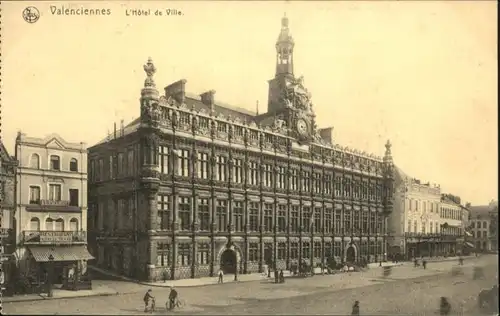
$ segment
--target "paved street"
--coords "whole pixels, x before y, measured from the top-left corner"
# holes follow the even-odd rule
[[[350,314],[350,308],[353,300],[361,300],[361,314],[410,314],[415,315],[434,314],[437,308],[439,296],[449,297],[456,313],[463,315],[477,315],[476,304],[476,296],[481,289],[492,286],[498,273],[496,255],[466,261],[464,268],[465,276],[452,276],[450,272],[456,262],[442,262],[429,264],[428,269],[415,269],[410,265],[394,268],[391,277],[385,280],[381,278],[381,269],[374,268],[364,273],[357,273],[328,276],[317,276],[305,279],[287,279],[286,284],[276,284],[260,281],[228,284],[191,288],[179,288],[180,297],[188,304],[175,314],[252,314]],[[142,298],[147,286],[127,282],[111,281],[101,281],[114,286],[122,294],[114,296],[35,301],[35,302],[4,303],[4,313],[11,314],[142,314]],[[155,314],[165,314],[163,303],[168,296],[168,288],[154,287],[153,291],[157,299],[158,310]],[[472,280],[472,265],[484,265],[487,278],[477,281]]]

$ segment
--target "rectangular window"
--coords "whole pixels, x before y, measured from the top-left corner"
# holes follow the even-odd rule
[[[332,195],[332,175],[330,174],[325,174],[324,177],[324,183],[323,181],[324,186],[323,191],[326,197],[327,195],[328,197]]]
[[[416,234],[418,231],[417,225],[417,221],[415,219],[414,224],[414,229],[413,229]]]
[[[383,230],[383,216],[379,215],[377,217],[377,231],[379,234],[383,234],[384,233]]]
[[[259,252],[259,248],[257,243],[250,243],[249,246],[249,261],[251,262],[255,262],[259,261],[260,257]]]
[[[330,242],[325,242],[325,247],[324,245],[325,249],[324,247],[325,255],[324,253],[325,258],[331,258],[333,254],[332,251],[332,243]]]
[[[322,192],[322,185],[323,183],[321,173],[313,173],[314,181],[314,192],[317,194],[321,194]]]
[[[217,229],[219,232],[223,232],[227,231],[227,205],[227,201],[223,200],[218,200],[217,202],[216,215],[216,219]]]
[[[159,169],[160,173],[164,174],[168,174],[169,172],[169,148],[166,146],[159,146],[159,151],[158,157]]]
[[[410,233],[411,233],[411,220],[408,220],[407,227],[407,232]]]
[[[158,218],[157,216],[158,224],[158,228],[161,230],[171,230],[171,220],[169,202],[169,196],[165,195],[158,195],[157,198],[157,204]]]
[[[314,232],[316,233],[320,233],[322,230],[321,210],[321,208],[315,208],[314,217]]]
[[[32,204],[40,204],[40,187],[36,186],[30,186],[30,199],[29,203]]]
[[[179,200],[179,208],[178,212],[180,224],[180,230],[184,231],[188,231],[191,230],[191,222],[190,218],[191,212],[190,198],[188,197],[180,197]]]
[[[336,209],[335,212],[335,227],[334,225],[335,234],[338,235],[342,234],[342,228],[341,209]]]
[[[53,155],[51,155],[50,158],[50,169],[53,170],[60,170],[60,160],[59,156]]]
[[[291,169],[290,182],[290,190],[294,191],[298,191],[299,189],[299,179],[298,170],[296,169]]]
[[[182,150],[179,150],[178,164],[178,175],[184,177],[189,177],[190,168],[189,163],[190,165],[190,156],[189,158],[190,153],[189,150],[184,149],[180,149]]]
[[[280,260],[285,260],[286,258],[286,244],[284,243],[278,243],[277,255],[277,259]]]
[[[204,179],[208,179],[209,173],[208,175],[209,165],[209,157],[208,153],[200,152],[197,155],[197,174],[198,178]]]
[[[286,187],[286,168],[282,166],[279,166],[278,169],[278,174],[276,175],[277,179],[277,184],[276,184],[278,189],[285,189]]]
[[[299,246],[297,242],[292,242],[290,245],[290,259],[298,259],[299,255],[299,251],[298,250]]]
[[[104,163],[103,159],[99,159],[98,164],[98,170],[97,175],[98,181],[100,181],[104,180]]]
[[[260,231],[259,230],[259,203],[255,202],[250,202],[249,209],[249,231],[254,232]]]
[[[295,233],[299,232],[299,206],[296,205],[292,205],[292,207],[290,217],[290,232]]]
[[[265,203],[267,204],[264,204],[264,220],[263,231],[266,232],[272,232],[273,230],[273,204],[269,203]]]
[[[54,201],[60,201],[61,199],[61,185],[57,184],[50,184],[49,187],[49,200]]]
[[[308,242],[303,242],[302,249],[302,258],[310,258],[310,243]]]
[[[113,179],[116,178],[116,168],[114,168],[114,157],[115,156],[111,155],[109,157],[109,172],[108,170],[109,175],[109,179]],[[102,175],[102,178],[104,178],[104,175]]]
[[[118,153],[117,160],[117,173],[118,177],[119,177],[123,176],[124,172],[124,154],[122,153]]]
[[[220,132],[227,133],[227,124],[222,122],[217,122],[217,131]]]
[[[371,212],[370,215],[370,232],[373,234],[377,233],[376,232],[376,214],[375,212]]]
[[[210,220],[209,203],[209,199],[205,198],[199,198],[198,201],[198,211],[199,227],[200,231],[210,231]]]
[[[369,216],[369,212],[365,211],[363,211],[362,214],[362,231],[365,233],[369,231],[368,220]]]
[[[277,219],[278,223],[277,224],[278,228],[278,232],[286,232],[287,225],[286,222],[286,205],[280,205],[278,206]]]
[[[251,161],[249,165],[249,179],[248,183],[251,185],[258,185],[259,178],[258,173],[259,175],[258,168],[258,164],[259,163]]]
[[[325,234],[330,234],[332,231],[333,218],[332,217],[333,209],[331,208],[327,208],[325,209],[324,220],[324,228]]]
[[[344,232],[346,235],[351,233],[351,212],[347,210],[344,210]]]
[[[227,157],[223,156],[216,156],[215,180],[218,181],[223,181],[223,182],[227,181],[226,168],[227,161]]]
[[[360,211],[355,210],[353,213],[353,229],[354,229],[353,233],[358,234],[360,233],[361,226],[360,225]]]
[[[243,212],[243,202],[239,201],[234,201],[233,204],[233,219],[234,231],[237,232],[242,232],[243,230],[244,221]]]
[[[341,192],[342,177],[340,176],[336,176],[335,179],[335,196],[337,197],[341,196]]]
[[[157,266],[170,266],[171,263],[170,258],[170,245],[162,242],[158,242],[157,245]]]
[[[201,244],[199,245],[198,246],[197,259],[197,263],[200,265],[208,265],[210,261],[210,245],[206,244]]]
[[[302,216],[302,224],[303,232],[310,232],[311,226],[311,220],[312,216],[311,215],[311,211],[310,207],[303,207]]]
[[[243,163],[242,159],[233,159],[234,164],[233,167],[233,179],[232,179],[234,183],[243,183]]]
[[[79,206],[79,190],[77,189],[69,189],[69,205],[72,206]]]
[[[360,181],[356,179],[354,179],[352,180],[353,198],[358,199],[360,195]]]
[[[273,177],[272,170],[273,166],[269,164],[264,164],[263,185],[263,186],[268,187],[272,187],[273,183],[272,175]]]
[[[129,150],[127,154],[129,156],[127,157],[128,163],[128,175],[132,176],[135,175],[135,169],[136,167],[134,157],[134,150]]]
[[[321,243],[319,242],[314,242],[313,247],[313,257],[316,258],[320,258],[322,257],[321,253],[322,251],[321,247]]]
[[[302,185],[302,191],[305,192],[310,192],[310,183],[311,179],[310,178],[310,172],[308,171],[304,171],[303,170],[301,179]]]
[[[179,244],[178,247],[178,253],[177,262],[179,266],[190,266],[192,262],[191,263],[192,258],[191,249],[191,245],[189,244]]]
[[[433,233],[434,231],[433,226],[433,222],[430,222],[429,233]]]

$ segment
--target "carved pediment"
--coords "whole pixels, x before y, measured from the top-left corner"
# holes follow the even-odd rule
[[[56,139],[54,138],[47,143],[47,147],[50,148],[61,149],[65,149],[65,146],[60,142]]]

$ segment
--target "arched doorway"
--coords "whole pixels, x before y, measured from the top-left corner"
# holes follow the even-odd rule
[[[346,253],[346,261],[350,263],[354,263],[355,261],[355,250],[353,246],[352,245],[348,247]]]
[[[222,254],[220,260],[220,266],[222,271],[226,274],[232,274],[236,273],[237,265],[237,256],[235,251],[230,249],[226,249]]]

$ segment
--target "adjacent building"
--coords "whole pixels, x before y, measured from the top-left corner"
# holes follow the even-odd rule
[[[474,206],[470,206],[470,229],[473,236],[471,240],[474,244],[477,250],[482,252],[495,251],[498,249],[498,201],[491,201],[488,205]]]
[[[423,256],[435,256],[439,254],[441,250],[440,208],[441,190],[439,185],[424,183],[418,179],[409,176],[400,168],[396,166],[394,176],[395,180],[394,209],[389,218],[390,250],[390,254],[396,255],[397,254],[405,258],[413,258]]]
[[[270,81],[267,113],[260,115],[215,101],[215,91],[211,90],[196,97],[187,93],[185,79],[166,86],[161,97],[153,79],[156,69],[151,59],[144,67],[147,76],[141,93],[139,118],[119,129],[89,150],[89,243],[99,266],[127,275],[147,280],[192,278],[214,275],[220,267],[228,273],[249,273],[263,271],[265,265],[283,270],[295,264],[319,265],[331,258],[345,262],[386,260],[387,217],[392,211],[393,180],[391,146],[388,141],[384,158],[333,144],[331,128],[318,129],[310,94],[301,80],[294,75],[293,63],[294,43],[285,16],[276,45],[276,74]]]
[[[57,134],[53,134],[43,138],[29,137],[19,131],[15,144],[15,157],[18,162],[16,186],[15,238],[18,246],[15,252],[20,272],[24,277],[44,282],[47,278],[50,271],[54,277],[53,282],[68,286],[72,276],[79,276],[86,273],[86,260],[92,259],[86,248],[87,206],[87,151],[84,143],[71,143],[66,141]]]
[[[0,279],[3,280],[2,284],[5,288],[4,295],[10,295],[11,291],[11,284],[13,269],[15,265],[15,261],[12,255],[15,247],[14,232],[13,228],[14,226],[15,196],[15,175],[17,162],[7,151],[3,143],[0,138],[0,261],[1,269]]]
[[[468,209],[461,204],[461,197],[450,194],[442,194],[440,212],[441,222],[440,224],[443,241],[442,246],[442,250],[445,254],[450,255],[461,254],[464,252],[465,242],[466,230],[468,222],[469,213]]]

